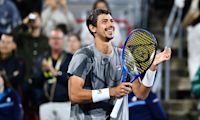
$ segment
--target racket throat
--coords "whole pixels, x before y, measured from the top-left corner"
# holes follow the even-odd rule
[[[135,77],[131,79],[130,83],[131,83],[137,79],[142,75],[140,73],[139,75],[135,75]]]

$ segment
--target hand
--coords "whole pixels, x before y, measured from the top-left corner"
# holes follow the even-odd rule
[[[47,71],[51,69],[51,67],[48,63],[46,59],[43,59],[42,62],[42,69],[45,71]]]
[[[49,71],[54,75],[52,76],[56,76],[60,73],[55,69],[54,69],[52,65],[49,64],[46,60],[45,58],[42,62],[42,69],[45,71]]]
[[[125,83],[122,83],[116,87],[110,88],[109,91],[111,97],[121,97],[126,95],[130,93],[131,91],[132,93],[132,87],[131,89],[132,84],[128,82],[123,82]]]
[[[23,24],[27,25],[29,21],[29,17],[27,15],[23,20]]]
[[[156,54],[155,58],[152,65],[150,69],[153,71],[155,71],[157,67],[157,65],[165,61],[170,59],[171,57],[171,48],[165,48],[163,52]]]

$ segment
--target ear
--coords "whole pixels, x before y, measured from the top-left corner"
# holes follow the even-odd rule
[[[96,33],[96,27],[92,25],[89,25],[90,32],[91,31],[94,33]]]

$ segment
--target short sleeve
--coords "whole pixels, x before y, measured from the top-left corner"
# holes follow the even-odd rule
[[[67,72],[70,76],[75,75],[79,77],[80,77],[85,80],[87,73],[87,63],[88,65],[87,60],[88,55],[87,57],[87,55],[82,53],[81,50],[83,49],[81,49],[77,51],[74,55],[70,63],[68,68],[68,72]]]

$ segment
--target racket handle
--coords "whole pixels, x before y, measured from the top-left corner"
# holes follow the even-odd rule
[[[117,100],[113,109],[112,110],[111,114],[110,115],[111,118],[116,118],[118,114],[120,108],[123,101],[123,97],[122,97],[118,99]]]

